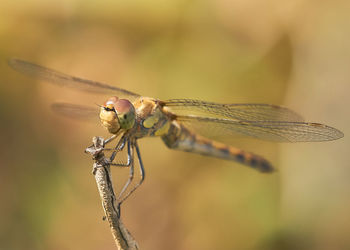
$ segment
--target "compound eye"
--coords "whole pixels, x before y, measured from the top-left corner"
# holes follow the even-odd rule
[[[136,116],[134,107],[131,102],[125,99],[120,99],[114,106],[117,113],[120,124],[123,129],[128,129],[132,128],[135,122],[135,118]]]
[[[124,99],[120,99],[114,104],[115,110],[116,108],[117,113],[126,113],[130,111],[130,110],[134,110],[134,108],[132,104],[129,100]]]

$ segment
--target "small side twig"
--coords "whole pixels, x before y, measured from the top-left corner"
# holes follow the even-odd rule
[[[104,139],[101,137],[93,137],[93,145],[87,148],[84,152],[91,154],[94,160],[93,169],[93,173],[95,177],[106,218],[109,223],[113,237],[117,246],[119,250],[130,250],[139,249],[137,243],[129,232],[122,223],[120,219],[120,211],[118,206],[116,206],[116,196],[114,192],[112,183],[111,179],[110,170],[109,160],[105,156],[103,152],[104,144]]]

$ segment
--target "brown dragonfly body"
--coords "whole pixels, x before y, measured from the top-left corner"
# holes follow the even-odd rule
[[[223,104],[187,99],[174,99],[163,101],[139,95],[129,91],[106,84],[74,77],[28,62],[17,59],[11,59],[9,63],[11,67],[20,72],[48,82],[85,91],[103,94],[116,94],[111,97],[100,107],[99,116],[102,124],[113,136],[109,141],[120,136],[119,142],[115,148],[110,159],[110,164],[122,167],[130,167],[130,177],[119,196],[120,203],[126,199],[144,180],[144,171],[137,140],[144,137],[160,137],[169,148],[206,155],[238,162],[256,169],[262,172],[273,172],[273,166],[262,157],[214,140],[215,134],[227,137],[238,135],[251,137],[259,139],[280,142],[300,142],[336,140],[343,137],[343,133],[335,128],[319,123],[304,122],[303,118],[292,110],[277,105],[261,104]],[[98,115],[96,108],[66,103],[54,103],[52,109],[61,114],[72,117],[84,118]],[[140,167],[141,179],[127,194],[124,193],[134,177],[134,168],[135,150]],[[128,158],[127,162],[118,163],[114,162],[117,153],[123,150],[127,144]]]
[[[246,152],[240,149],[212,140],[206,138],[190,130],[179,121],[177,115],[171,112],[164,104],[164,102],[152,98],[144,97],[140,97],[133,103],[136,113],[136,121],[134,127],[129,131],[136,139],[149,136],[159,136],[169,148],[206,155],[239,162],[257,169],[262,172],[269,172],[273,171],[273,168],[269,162],[263,158],[255,154]]]

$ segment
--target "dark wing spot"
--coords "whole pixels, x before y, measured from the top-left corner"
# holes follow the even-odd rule
[[[325,127],[325,125],[324,124],[316,123],[308,123],[308,125],[315,127]]]

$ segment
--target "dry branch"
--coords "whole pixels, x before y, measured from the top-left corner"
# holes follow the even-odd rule
[[[93,137],[93,145],[87,148],[85,151],[93,156],[94,162],[93,167],[93,171],[102,203],[106,218],[109,223],[113,237],[117,246],[119,250],[131,250],[138,249],[138,245],[129,232],[122,223],[120,219],[120,211],[116,203],[116,198],[111,180],[109,160],[105,156],[103,152],[104,144],[104,139],[100,137]]]

